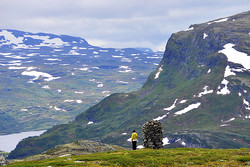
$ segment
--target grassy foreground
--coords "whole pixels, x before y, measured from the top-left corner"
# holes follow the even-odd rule
[[[24,166],[27,167],[49,167],[66,166],[70,167],[81,166],[127,166],[131,167],[138,166],[238,166],[250,166],[250,148],[236,149],[207,149],[185,148],[178,148],[176,149],[163,149],[157,150],[145,149],[133,151],[132,150],[126,151],[118,151],[102,153],[98,153],[87,155],[76,156],[47,159],[35,161],[28,161],[18,162],[7,165],[7,166],[20,167]]]

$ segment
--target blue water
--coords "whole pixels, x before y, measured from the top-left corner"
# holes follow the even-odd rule
[[[17,133],[13,134],[5,135],[0,135],[0,150],[7,152],[10,152],[15,149],[16,146],[22,139],[33,136],[38,136],[42,134],[42,133],[46,131],[44,130],[40,131],[33,131]]]

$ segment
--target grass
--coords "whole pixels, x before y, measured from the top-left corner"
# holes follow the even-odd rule
[[[50,166],[54,167],[61,166],[66,166],[70,167],[77,166],[120,166],[124,167],[137,166],[148,166],[152,167],[163,166],[247,166],[250,161],[250,149],[245,148],[239,149],[208,149],[186,148],[179,148],[175,149],[162,149],[156,150],[148,149],[144,149],[133,151],[129,150],[121,151],[115,151],[103,153],[98,153],[87,155],[76,156],[59,158],[39,160],[37,161],[31,161],[15,162],[6,166],[21,167],[23,166],[28,167],[35,166],[39,167],[46,166]]]

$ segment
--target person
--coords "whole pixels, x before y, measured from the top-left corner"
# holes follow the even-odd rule
[[[136,150],[138,138],[138,135],[134,129],[131,137],[132,145],[132,149],[135,150]]]

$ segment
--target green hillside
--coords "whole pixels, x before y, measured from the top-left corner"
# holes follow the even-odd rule
[[[168,41],[163,59],[157,69],[151,73],[143,87],[137,91],[129,93],[119,93],[113,94],[103,100],[86,111],[77,116],[73,122],[67,124],[55,126],[39,137],[30,138],[26,139],[19,143],[16,149],[10,153],[9,158],[21,158],[26,156],[40,153],[59,144],[69,143],[76,140],[89,139],[106,143],[119,145],[125,147],[130,147],[130,143],[126,141],[130,136],[132,130],[136,129],[139,135],[139,144],[143,144],[141,139],[142,133],[141,127],[146,121],[154,119],[161,121],[164,131],[164,138],[170,142],[165,144],[166,148],[179,146],[205,148],[235,148],[250,147],[250,103],[250,68],[246,62],[249,60],[250,51],[249,46],[250,40],[249,36],[250,28],[250,11],[221,19],[216,20],[201,24],[191,25],[189,29],[175,33],[171,37]],[[230,53],[234,53],[233,58],[239,55],[244,57],[245,61],[239,62],[225,54],[225,48],[229,49]]]
[[[60,166],[66,166],[70,167],[81,166],[120,166],[125,167],[148,166],[152,167],[153,166],[202,166],[245,166],[249,165],[250,161],[250,154],[249,156],[250,149],[227,149],[225,150],[209,149],[183,148],[176,149],[163,149],[157,150],[145,149],[133,151],[112,151],[105,153],[98,153],[87,155],[57,158],[32,161],[17,162],[6,166],[11,167],[32,167],[36,166],[38,167],[51,166],[55,167]]]

